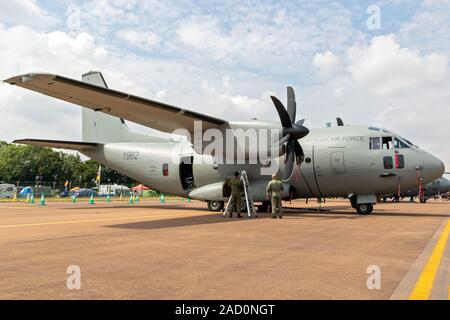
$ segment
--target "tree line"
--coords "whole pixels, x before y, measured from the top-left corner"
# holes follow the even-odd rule
[[[34,146],[10,144],[0,140],[0,182],[24,185],[42,185],[55,186],[62,189],[67,180],[71,186],[88,187],[93,187],[96,183],[95,181],[99,167],[99,163],[91,159],[83,161],[78,154],[69,154],[49,148],[43,148]],[[113,183],[131,185],[135,183],[135,181],[109,168],[102,167],[101,178],[102,184]]]

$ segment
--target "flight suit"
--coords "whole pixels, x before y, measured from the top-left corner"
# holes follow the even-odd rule
[[[281,219],[282,215],[282,206],[281,202],[282,198],[282,191],[284,191],[283,183],[281,181],[277,180],[274,180],[270,181],[265,192],[271,196],[272,210],[272,217],[275,218],[277,217],[277,213]]]
[[[240,212],[241,212],[242,199],[241,196],[243,189],[243,184],[240,178],[239,177],[235,177],[231,179],[230,179],[228,184],[231,190],[231,196],[232,198],[230,204],[231,211],[230,212],[230,217],[232,217],[234,211],[236,211],[239,218],[241,216]]]

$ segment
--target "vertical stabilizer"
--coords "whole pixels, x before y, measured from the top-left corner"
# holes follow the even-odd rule
[[[87,108],[83,108],[82,113],[82,142],[95,142],[99,143],[116,142],[126,142],[128,138],[128,129],[123,119],[100,112],[93,111]],[[101,72],[92,71],[82,75],[82,81],[98,86],[107,88],[107,85]]]

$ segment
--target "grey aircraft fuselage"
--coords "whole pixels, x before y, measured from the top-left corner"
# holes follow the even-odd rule
[[[300,140],[305,154],[305,159],[301,166],[295,168],[288,187],[284,192],[284,198],[346,197],[350,195],[364,195],[368,194],[383,195],[397,192],[399,185],[404,190],[416,187],[418,167],[425,183],[431,182],[444,173],[444,165],[440,160],[406,141],[393,132],[376,128],[357,126],[341,126],[312,129],[307,137]],[[261,164],[226,165],[215,164],[213,157],[196,153],[188,141],[161,140],[154,142],[107,143],[96,149],[82,152],[87,156],[94,159],[107,166],[165,193],[207,201],[212,200],[223,200],[222,183],[238,169],[247,171],[255,201],[265,201],[265,188],[270,179],[270,175],[260,175]],[[280,173],[284,166],[284,155],[273,160],[278,162]],[[273,122],[274,128],[279,123]],[[295,190],[291,195],[288,190]]]

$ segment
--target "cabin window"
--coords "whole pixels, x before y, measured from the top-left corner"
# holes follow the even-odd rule
[[[396,168],[401,169],[405,168],[404,167],[404,156],[402,155],[397,154],[395,155],[396,159]]]
[[[393,144],[392,137],[382,137],[382,149],[393,149]]]
[[[386,156],[383,158],[384,168],[385,169],[393,169],[393,160],[391,156]]]
[[[9,187],[5,190],[8,192],[12,192],[13,191],[13,187]]]
[[[373,150],[377,150],[381,149],[380,138],[381,137],[371,137],[370,140],[370,149]]]
[[[305,160],[305,162],[309,164],[310,162],[311,164],[311,160],[312,161],[310,157],[306,157]]]
[[[162,172],[163,176],[168,176],[169,174],[169,167],[167,163],[164,163],[162,166]]]

